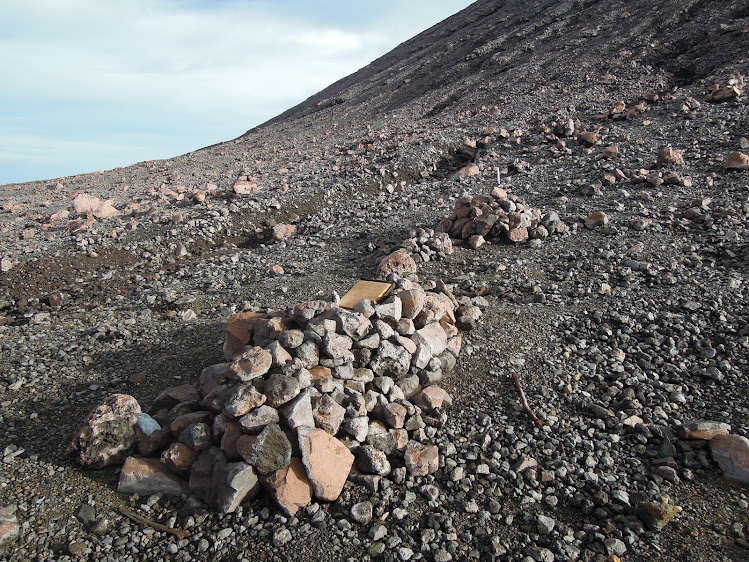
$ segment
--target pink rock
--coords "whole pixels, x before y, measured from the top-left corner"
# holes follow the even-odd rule
[[[710,447],[713,459],[718,463],[726,478],[745,484],[749,484],[749,440],[745,437],[737,435],[722,435],[716,437],[710,441]]]
[[[475,250],[479,248],[484,245],[486,241],[482,235],[478,234],[474,235],[471,235],[468,240],[468,244],[470,248]]]
[[[123,462],[129,451],[135,445],[137,437],[136,426],[141,409],[135,397],[123,394],[113,394],[88,414],[77,431],[67,450],[70,454],[75,452],[77,461],[82,465],[97,469]]]
[[[233,190],[235,194],[242,195],[249,195],[254,194],[259,192],[260,190],[259,186],[253,181],[243,177],[237,180],[233,185]]]
[[[225,358],[229,361],[242,352],[242,349],[250,342],[251,336],[250,327],[255,319],[261,318],[265,318],[265,315],[253,312],[240,312],[231,316],[227,324],[223,349]]]
[[[680,436],[684,439],[700,439],[709,440],[722,435],[728,435],[731,428],[729,424],[718,422],[703,420],[694,422],[690,422],[682,425],[679,429]]]
[[[462,336],[459,334],[449,339],[447,349],[454,357],[455,355],[456,359],[459,355],[462,345]]]
[[[265,374],[269,371],[272,365],[272,356],[270,352],[260,347],[253,347],[246,350],[240,355],[229,365],[227,374],[231,378],[248,381]]]
[[[442,407],[443,405],[451,405],[452,400],[447,392],[439,386],[433,385],[423,389],[414,396],[413,400],[417,405],[426,410],[431,410]]]
[[[281,344],[278,340],[275,340],[267,346],[267,350],[270,352],[272,359],[272,365],[282,367],[286,365],[292,361],[292,357]]]
[[[268,269],[268,273],[272,276],[279,276],[284,274],[284,269],[278,264],[274,264]]]
[[[470,163],[451,176],[451,179],[455,179],[463,177],[469,177],[477,175],[481,173],[480,169],[478,165],[474,163]]]
[[[165,465],[155,459],[128,457],[125,462],[120,474],[118,485],[118,492],[146,496],[158,493],[178,496],[186,492],[186,482],[167,471]]]
[[[385,257],[378,265],[377,270],[377,277],[384,279],[390,274],[394,273],[400,276],[403,276],[417,272],[417,267],[415,262],[411,256],[406,250],[401,248]]]
[[[295,225],[282,223],[273,227],[272,235],[274,240],[279,241],[285,240],[295,234],[297,229]]]
[[[403,451],[405,448],[409,440],[408,431],[403,428],[395,428],[389,430],[389,433],[394,436],[395,448],[398,451]]]
[[[15,541],[20,535],[20,528],[18,520],[15,514],[14,508],[9,506],[7,507],[0,507],[0,548]]]
[[[121,214],[112,204],[112,200],[103,201],[96,197],[86,194],[80,193],[73,200],[73,205],[74,209],[77,214],[88,214],[100,219],[105,218]]]
[[[289,466],[262,477],[262,482],[281,508],[287,515],[292,516],[296,514],[298,510],[310,504],[312,499],[312,486],[308,478],[301,460],[293,456]]]
[[[749,155],[736,151],[729,153],[724,166],[729,169],[749,170]]]
[[[345,415],[346,409],[336,402],[328,394],[324,394],[318,401],[312,413],[315,422],[315,426],[323,430],[332,435],[337,434]]]
[[[437,446],[433,445],[428,446],[415,441],[411,441],[406,445],[405,454],[405,459],[406,467],[410,474],[417,476],[423,476],[433,473],[439,469],[439,452]]]
[[[588,214],[585,220],[585,226],[590,229],[600,226],[608,224],[608,217],[605,212],[599,211]]]
[[[403,428],[407,411],[405,407],[397,403],[389,403],[382,410],[384,421],[391,428],[398,429]]]
[[[440,355],[447,347],[448,342],[446,333],[438,322],[432,322],[417,331],[411,338],[413,342],[428,349],[432,356]]]
[[[341,335],[334,333],[328,333],[323,340],[322,350],[324,354],[334,359],[338,359],[343,357],[351,350],[353,342],[348,336]]]
[[[303,464],[316,496],[320,499],[333,502],[340,495],[354,461],[354,455],[337,439],[328,433],[320,429],[302,426],[298,428],[299,446]]]

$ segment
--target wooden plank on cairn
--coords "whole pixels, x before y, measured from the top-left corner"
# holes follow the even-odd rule
[[[362,299],[368,299],[378,303],[389,294],[393,287],[393,284],[389,282],[377,281],[359,280],[340,300],[340,307],[353,310],[353,306]]]

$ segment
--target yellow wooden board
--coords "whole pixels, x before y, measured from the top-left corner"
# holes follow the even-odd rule
[[[394,284],[387,282],[359,280],[340,300],[340,307],[350,309],[358,302],[362,299],[368,299],[378,303],[392,288]]]

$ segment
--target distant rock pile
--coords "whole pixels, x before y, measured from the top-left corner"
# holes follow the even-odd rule
[[[495,186],[490,196],[462,197],[457,200],[455,210],[451,215],[440,222],[436,231],[448,233],[453,238],[467,240],[470,247],[475,249],[479,247],[488,239],[494,239],[516,243],[524,242],[530,239],[544,239],[553,234],[569,232],[569,228],[553,210],[544,214],[539,210],[521,202],[517,198],[508,195],[504,189]]]
[[[246,312],[235,314],[227,325],[224,351],[227,361],[202,370],[198,387],[188,384],[164,390],[145,414],[132,396],[114,394],[89,414],[68,448],[82,465],[98,468],[123,462],[118,491],[145,495],[159,492],[170,494],[191,493],[213,508],[228,513],[266,489],[286,514],[293,514],[316,498],[335,501],[348,478],[375,491],[381,478],[395,469],[421,477],[439,469],[438,449],[428,439],[446,422],[450,396],[435,383],[454,368],[463,341],[457,326],[471,327],[482,312],[468,301],[459,303],[442,282],[418,284],[402,278],[396,282],[393,294],[380,303],[361,299],[351,311],[321,299],[299,303],[291,310],[268,313]],[[144,458],[129,456],[135,447]]]
[[[390,248],[384,248],[377,257],[377,277],[384,279],[391,274],[402,276],[417,273],[419,263],[438,261],[453,253],[455,245],[465,240],[470,248],[475,250],[485,244],[488,239],[519,243],[534,239],[544,239],[553,234],[570,232],[569,226],[563,222],[554,210],[545,213],[518,200],[499,187],[495,187],[490,196],[462,197],[458,198],[454,212],[439,223],[435,229],[413,229],[397,250],[390,252]]]

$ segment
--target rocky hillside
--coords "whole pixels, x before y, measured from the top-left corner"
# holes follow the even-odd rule
[[[479,1],[287,112],[233,140],[165,161],[0,188],[0,554],[10,560],[746,560],[749,527],[749,9],[740,1]],[[231,498],[231,509],[191,482],[194,464],[210,477],[213,463],[197,463],[202,446],[216,459],[229,452],[252,475],[259,464],[258,427],[240,421],[248,405],[202,392],[225,355],[229,319],[259,317],[285,324],[250,341],[266,362],[274,381],[247,388],[255,404],[274,419],[267,434],[282,441],[290,435],[287,466],[272,465],[263,493]],[[113,394],[132,396],[117,402],[152,413],[167,432],[152,461],[177,488],[121,487],[141,485],[133,466],[83,467],[65,450],[87,414]],[[310,377],[289,373],[315,409],[315,439],[323,434],[351,467],[335,498],[317,489],[296,511],[279,495],[275,468],[322,485],[307,452],[314,436],[267,389],[301,360],[300,347],[318,360]],[[439,318],[360,306],[362,334],[344,333],[335,302],[358,280],[395,270],[398,290],[423,292],[443,304]],[[299,303],[319,302],[321,332],[292,314]],[[454,358],[422,350],[449,336]],[[438,371],[445,394],[410,386],[433,382]],[[248,448],[224,447],[229,426]],[[166,388],[201,389],[176,400]]]

